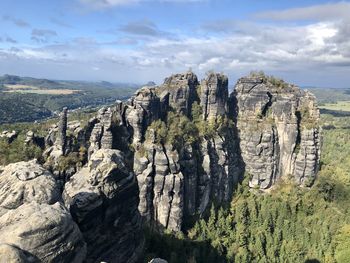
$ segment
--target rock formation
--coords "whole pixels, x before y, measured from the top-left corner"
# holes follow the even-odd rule
[[[13,257],[24,262],[32,262],[28,259],[36,259],[42,262],[82,262],[85,257],[86,250],[84,241],[78,227],[74,222],[68,211],[61,202],[61,197],[58,185],[51,174],[35,161],[10,164],[5,167],[0,176],[0,244],[4,244],[0,248],[7,253],[5,257]]]
[[[89,156],[90,156],[96,151],[100,149],[112,149],[113,141],[112,131],[111,131],[113,123],[113,114],[111,108],[101,108],[98,112],[98,117],[91,120],[90,119],[90,123],[94,123],[90,138],[90,146],[88,152]]]
[[[215,200],[219,203],[230,200],[235,185],[238,181],[241,172],[239,168],[239,157],[236,158],[234,132],[228,131],[222,133],[215,131],[212,136],[205,136],[201,139],[197,138],[195,143],[184,143],[180,148],[170,143],[158,143],[155,138],[157,131],[150,128],[150,124],[157,119],[166,121],[166,117],[169,109],[174,109],[178,114],[192,118],[191,110],[194,101],[201,105],[203,114],[202,119],[215,123],[227,118],[228,81],[226,76],[218,74],[209,74],[207,79],[203,80],[200,87],[195,75],[190,73],[171,75],[160,87],[152,88],[144,88],[136,93],[136,97],[124,106],[119,106],[118,109],[127,109],[121,111],[121,116],[125,116],[127,126],[133,131],[131,140],[136,150],[134,161],[134,170],[137,176],[140,192],[140,199],[139,210],[145,221],[150,223],[154,222],[167,229],[177,231],[182,228],[184,220],[190,216],[204,213],[211,201]]]
[[[190,116],[192,103],[197,99],[197,94],[196,90],[199,84],[197,77],[193,72],[189,72],[182,74],[176,74],[169,77],[165,79],[164,83],[159,89],[169,94],[169,106],[177,111],[177,112],[182,113],[187,116]],[[165,94],[164,92],[163,96],[164,98]]]
[[[244,176],[250,176],[250,187],[264,189],[272,188],[280,178],[291,178],[300,186],[311,186],[318,172],[321,141],[319,124],[319,112],[313,95],[295,86],[264,75],[253,75],[239,79],[233,92],[228,96],[228,78],[222,74],[210,73],[199,83],[196,75],[191,72],[169,76],[159,87],[143,87],[128,100],[107,108],[100,109],[84,128],[78,121],[67,123],[67,109],[62,112],[59,125],[52,127],[46,139],[45,164],[49,171],[34,161],[17,163],[0,168],[0,251],[6,251],[8,260],[13,258],[19,262],[35,261],[50,262],[137,262],[143,247],[142,222],[160,229],[175,231],[183,230],[191,219],[202,215],[212,203],[221,204],[229,202],[237,185]],[[74,159],[81,164],[66,168],[62,171],[60,162]],[[27,134],[28,141],[32,141],[34,134]]]
[[[10,210],[15,209],[26,203],[35,202],[41,204],[53,204],[59,201],[61,197],[58,185],[51,173],[46,170],[34,160],[29,162],[22,162],[10,164],[3,169],[0,178],[0,216]]]
[[[311,186],[317,174],[320,155],[320,129],[318,125],[319,112],[313,95],[295,86],[280,81],[276,84],[276,79],[264,77],[248,77],[239,79],[235,88],[236,110],[236,119],[240,142],[241,151],[246,171],[251,175],[250,186],[265,189],[271,187],[278,178],[291,176],[299,185]]]
[[[66,135],[67,129],[67,108],[64,108],[60,116],[60,118],[58,130],[58,136],[56,140],[56,144],[61,151],[62,151],[62,155],[65,155],[66,153],[67,139],[67,133]]]
[[[117,110],[131,133],[131,140],[136,150],[134,160],[134,171],[137,176],[140,192],[139,211],[146,222],[154,222],[163,227],[175,231],[180,230],[188,217],[202,214],[214,200],[218,203],[229,202],[235,187],[245,172],[252,176],[249,186],[264,189],[271,187],[280,177],[293,176],[298,184],[307,186],[311,185],[317,173],[320,152],[320,142],[318,122],[319,114],[314,97],[310,94],[294,86],[263,76],[250,76],[239,80],[232,95],[228,96],[228,78],[221,74],[209,73],[199,86],[197,78],[193,73],[171,75],[160,87],[144,88],[139,90],[129,102],[119,104]],[[184,143],[179,147],[166,140],[160,143],[156,138],[158,133],[150,124],[155,121],[167,122],[167,113],[172,109],[182,116],[193,118],[191,111],[195,101],[201,106],[204,134],[200,135],[193,143]]]
[[[8,143],[12,143],[17,137],[18,136],[18,132],[17,132],[13,130],[14,131],[9,132],[11,131],[4,131],[1,133],[0,134],[0,138],[4,138],[6,139]]]
[[[201,105],[203,109],[203,116],[204,120],[215,118],[218,116],[222,116],[226,114],[227,110],[228,96],[228,78],[224,75],[220,74],[210,73],[201,83]]]
[[[52,160],[53,162],[57,164],[59,158],[67,153],[67,108],[64,108],[60,115],[59,123],[58,125],[54,125],[52,126],[46,139],[45,140],[46,145],[51,146],[45,150],[44,156],[48,159]]]
[[[66,184],[64,191],[64,198],[66,206],[70,209],[72,216],[79,226],[87,243],[88,253],[86,262],[136,262],[142,250],[142,245],[143,241],[141,229],[140,215],[137,210],[138,201],[138,189],[135,174],[126,167],[123,153],[117,150],[100,149],[91,156],[87,167],[85,167],[72,177],[70,181]]]

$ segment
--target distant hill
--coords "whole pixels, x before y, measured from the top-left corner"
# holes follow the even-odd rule
[[[329,88],[309,87],[304,87],[304,89],[306,89],[313,93],[316,97],[319,103],[335,103],[339,101],[350,101],[350,89]]]
[[[60,111],[64,106],[70,109],[74,109],[82,107],[92,107],[114,103],[113,102],[118,99],[125,99],[131,96],[139,86],[135,84],[113,83],[104,81],[98,82],[56,80],[40,79],[28,77],[23,77],[12,75],[5,75],[0,77],[0,123],[26,122],[38,120],[49,117],[54,115],[56,111]]]

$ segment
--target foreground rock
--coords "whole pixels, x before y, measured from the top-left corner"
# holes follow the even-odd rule
[[[74,222],[70,214],[62,204],[58,203],[51,205],[32,202],[23,205],[16,209],[11,210],[0,217],[0,243],[12,244],[20,249],[29,253],[36,257],[43,262],[82,262],[85,257],[86,249],[84,241],[78,227]]]
[[[10,210],[15,209],[26,203],[35,202],[39,204],[53,204],[59,201],[61,198],[59,187],[52,174],[46,170],[34,160],[29,162],[22,162],[11,164],[3,168],[0,178],[0,216]]]
[[[65,187],[64,194],[65,203],[70,210],[74,219],[79,226],[87,243],[88,253],[86,262],[136,262],[141,252],[143,243],[141,228],[140,216],[137,210],[138,200],[138,189],[136,179],[134,175],[125,165],[124,154],[117,150],[100,149],[93,153],[89,161],[88,166],[84,168],[72,177]]]
[[[0,244],[0,253],[1,257],[0,259],[0,263],[10,263],[8,262],[15,263],[38,263],[40,262],[38,258],[23,250],[13,245],[7,244]]]

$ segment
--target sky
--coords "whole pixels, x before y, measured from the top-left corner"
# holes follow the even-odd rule
[[[242,76],[256,70],[262,70],[270,75],[274,75],[301,86],[309,86],[350,88],[350,1],[292,0],[125,0],[0,0],[0,74],[9,74],[54,79],[123,82],[142,84],[150,81],[161,83],[165,77],[173,73],[185,72],[190,69],[202,79],[208,71],[221,72],[229,76],[231,87]]]

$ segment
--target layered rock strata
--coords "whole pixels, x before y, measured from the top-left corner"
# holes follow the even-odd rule
[[[273,79],[254,77],[242,78],[237,82],[234,95],[236,100],[236,119],[240,142],[240,148],[247,172],[251,175],[250,186],[265,189],[271,187],[281,177],[292,177],[299,185],[311,186],[317,174],[320,155],[320,140],[319,113],[314,96],[293,85],[282,82],[275,84]]]
[[[117,107],[124,124],[132,131],[131,140],[136,150],[134,160],[134,171],[137,176],[140,192],[140,199],[139,210],[146,222],[154,223],[167,229],[177,231],[182,228],[184,220],[192,216],[203,213],[213,200],[220,203],[230,200],[235,184],[239,181],[240,172],[238,158],[235,152],[234,130],[221,134],[217,132],[211,137],[198,138],[195,143],[186,143],[179,148],[169,143],[160,143],[155,140],[157,131],[151,129],[150,125],[153,121],[160,120],[165,121],[169,110],[172,110],[181,116],[192,118],[191,110],[194,102],[200,103],[203,114],[203,120],[214,123],[227,117],[228,81],[225,75],[211,73],[200,85],[195,74],[190,73],[171,75],[161,86],[154,88],[145,87],[138,91],[130,101]],[[145,137],[147,131],[149,138]]]
[[[91,155],[88,165],[74,175],[66,185],[64,191],[64,200],[66,205],[70,210],[73,217],[82,232],[87,245],[88,251],[86,262],[136,262],[142,250],[142,245],[143,241],[141,229],[141,219],[137,207],[139,200],[137,183],[134,173],[126,167],[123,153],[117,150],[100,149]]]
[[[47,149],[45,154],[48,171],[35,161],[19,163],[0,168],[0,251],[7,251],[9,258],[47,262],[137,262],[143,246],[141,220],[152,226],[173,231],[183,230],[192,217],[201,216],[213,202],[223,204],[231,200],[236,184],[246,176],[250,176],[250,187],[264,189],[274,186],[280,178],[291,178],[300,186],[311,186],[316,177],[319,165],[321,140],[319,124],[319,112],[313,95],[294,86],[266,76],[251,76],[239,79],[232,94],[228,95],[228,78],[223,74],[210,73],[199,83],[195,74],[189,72],[170,76],[160,87],[145,87],[139,90],[126,102],[118,102],[110,108],[103,108],[83,128],[79,122],[67,123],[67,112],[63,111],[59,124],[52,128],[46,140]],[[62,180],[61,175],[69,172],[58,170],[61,160],[79,156],[85,154],[80,167],[76,167]],[[34,134],[28,134],[28,141],[32,141]],[[27,224],[26,219],[33,223]]]

